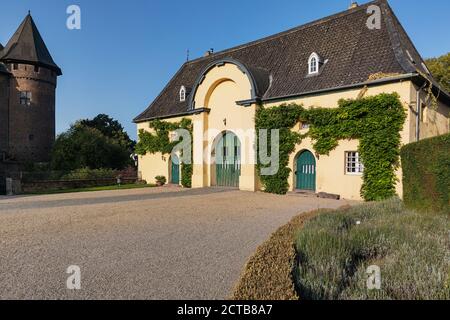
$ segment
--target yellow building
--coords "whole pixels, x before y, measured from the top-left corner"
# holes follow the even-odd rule
[[[336,108],[340,99],[353,99],[387,93],[398,93],[407,113],[407,119],[401,134],[402,145],[449,132],[450,95],[442,90],[432,77],[416,49],[386,1],[379,0],[360,6],[353,6],[348,10],[266,38],[216,53],[208,52],[204,57],[185,63],[147,110],[134,119],[138,130],[150,130],[149,123],[156,119],[175,123],[186,117],[193,121],[193,166],[192,187],[199,188],[213,186],[235,186],[242,190],[256,191],[261,189],[255,163],[256,155],[255,112],[259,104],[268,107],[291,103],[302,104],[305,108],[316,107]],[[364,167],[358,153],[359,140],[341,140],[339,146],[326,155],[316,155],[310,139],[306,137],[290,156],[289,166],[292,171],[289,181],[291,191],[302,190],[335,194],[347,199],[361,199],[360,192]],[[141,156],[139,160],[139,170],[144,180],[154,183],[156,175],[166,176],[171,183],[180,183],[179,167],[170,155],[156,153]],[[433,94],[438,98],[437,104],[431,104],[426,87],[431,82]],[[299,123],[293,130],[306,133],[309,126]],[[397,194],[402,195],[402,183],[397,183]],[[401,181],[401,168],[396,174]]]

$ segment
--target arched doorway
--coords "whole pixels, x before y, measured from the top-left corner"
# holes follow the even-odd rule
[[[303,150],[298,156],[296,162],[296,189],[301,190],[316,191],[316,161],[314,156],[309,150]]]
[[[179,185],[180,183],[180,164],[179,157],[176,155],[172,155],[171,158],[171,178],[170,182],[173,184],[175,184]]]
[[[213,152],[215,156],[214,175],[215,181],[212,185],[228,187],[239,187],[239,180],[241,172],[241,143],[237,136],[232,132],[226,131],[219,137]]]

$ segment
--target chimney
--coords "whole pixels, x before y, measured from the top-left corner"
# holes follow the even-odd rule
[[[358,3],[355,1],[351,3],[349,7],[349,9],[353,9],[358,7]]]

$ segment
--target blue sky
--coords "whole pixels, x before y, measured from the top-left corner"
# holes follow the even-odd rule
[[[57,94],[57,132],[65,131],[76,119],[92,117],[100,113],[107,113],[121,122],[132,137],[136,139],[136,129],[131,120],[147,107],[186,59],[186,50],[189,49],[191,58],[199,57],[210,47],[217,51],[279,32],[346,9],[351,0],[318,0],[312,1],[290,0],[267,1],[261,0],[196,1],[144,0],[113,1],[105,0],[1,0],[0,23],[0,41],[4,46],[30,9],[41,33],[54,59],[63,70],[64,75],[60,77]],[[420,52],[425,57],[439,56],[450,51],[450,35],[448,31],[448,13],[450,9],[450,0],[390,0],[391,5]],[[66,8],[73,4],[80,5],[82,13],[82,30],[68,30],[66,26]]]

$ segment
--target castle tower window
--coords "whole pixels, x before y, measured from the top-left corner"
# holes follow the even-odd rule
[[[18,65],[19,64],[15,63],[13,65],[13,70],[18,70]]]
[[[186,88],[183,86],[182,86],[179,93],[180,97],[180,102],[184,102],[186,99]]]
[[[40,68],[38,67],[40,66],[35,65],[34,67],[34,71],[37,73],[39,73]]]
[[[20,93],[20,105],[24,105],[29,106],[31,105],[32,97],[32,93],[29,91],[23,91],[21,92]]]

